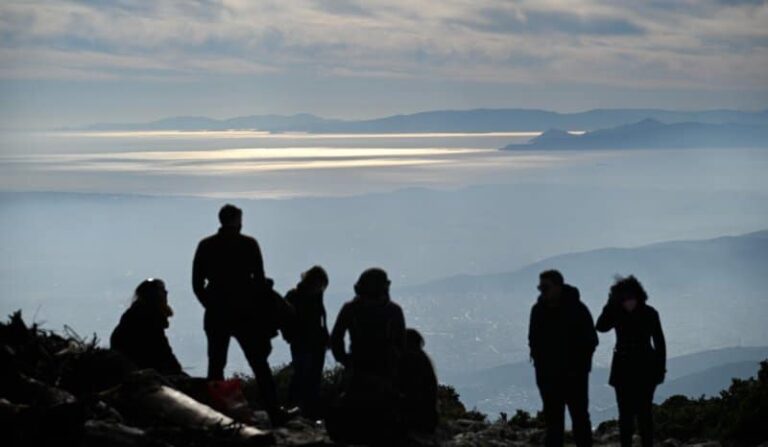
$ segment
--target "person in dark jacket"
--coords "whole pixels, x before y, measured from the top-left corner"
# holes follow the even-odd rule
[[[363,272],[354,287],[356,295],[354,299],[344,304],[338,315],[331,334],[331,349],[336,360],[347,368],[351,368],[355,374],[368,374],[395,380],[398,364],[405,347],[405,320],[401,307],[391,301],[389,293],[390,282],[385,271],[376,267]],[[343,338],[348,331],[350,335],[350,344],[348,351]]]
[[[438,381],[432,362],[424,350],[424,340],[422,336],[416,329],[408,328],[406,332],[406,348],[401,362],[400,373],[401,378],[400,387],[404,397],[403,405],[407,429],[420,432],[431,433],[435,431],[438,421],[437,403]]]
[[[286,299],[293,307],[295,314],[292,330],[289,338],[291,350],[293,373],[290,389],[291,400],[299,406],[305,415],[315,415],[317,411],[317,405],[325,358],[328,347],[329,333],[327,326],[327,317],[323,299],[324,292],[329,284],[329,279],[325,270],[319,266],[314,266],[302,274],[301,279],[297,286],[286,294]]]
[[[355,298],[344,304],[338,315],[331,334],[331,348],[335,359],[345,367],[343,390],[338,399],[329,409],[326,419],[326,427],[331,438],[338,443],[376,445],[403,445],[405,432],[403,404],[398,381],[398,371],[406,346],[405,321],[402,309],[389,298],[390,281],[383,270],[376,268],[363,271],[355,285]],[[345,344],[345,336],[348,332],[350,342],[348,349]]]
[[[614,328],[616,335],[616,343],[613,356],[609,382],[615,389],[619,413],[620,438],[622,447],[631,447],[634,430],[635,418],[637,418],[643,447],[653,446],[652,402],[656,386],[663,383],[666,371],[666,344],[658,313],[655,309],[647,304],[648,297],[641,283],[633,276],[624,278],[619,277],[611,288],[608,301],[597,321],[596,327],[599,332],[607,332]]]
[[[274,294],[265,276],[263,260],[258,242],[252,237],[241,234],[242,222],[242,210],[228,203],[220,209],[219,216],[221,226],[217,233],[199,242],[194,258],[192,279],[194,293],[205,309],[204,324],[208,346],[208,380],[223,380],[230,339],[235,338],[240,345],[258,383],[265,408],[276,425],[286,417],[278,405],[274,381],[268,359],[272,349],[271,338],[275,336],[278,317],[272,304]]]
[[[540,273],[539,298],[531,310],[529,332],[530,355],[535,367],[537,384],[541,395],[546,426],[545,446],[562,446],[564,441],[564,413],[566,405],[571,416],[575,444],[580,447],[592,445],[592,433],[588,405],[588,380],[593,354],[598,343],[592,317],[587,307],[581,302],[578,289],[565,283],[562,274],[554,269]]]
[[[133,301],[130,306],[122,315],[119,323],[112,333],[110,341],[111,349],[120,353],[141,369],[150,368],[166,375],[184,375],[182,368],[172,350],[165,332],[169,325],[169,319],[173,314],[172,310],[167,301],[168,292],[163,281],[158,279],[147,279],[136,288]]]

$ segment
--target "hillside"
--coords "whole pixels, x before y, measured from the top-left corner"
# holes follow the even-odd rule
[[[549,130],[525,144],[511,144],[502,149],[507,150],[588,150],[611,149],[675,149],[728,148],[758,148],[768,147],[768,127],[764,124],[758,125],[726,123],[706,123],[690,122],[666,124],[654,119],[646,119],[636,123],[610,128],[591,131],[581,134],[574,134],[558,129]]]
[[[252,396],[253,381],[245,378],[241,397],[230,396],[224,401],[214,399],[209,383],[200,378],[164,377],[150,370],[137,370],[117,353],[97,347],[94,342],[42,330],[36,326],[28,327],[18,313],[0,325],[0,357],[4,366],[0,375],[0,416],[4,445],[123,446],[186,446],[209,447],[232,446],[336,446],[322,422],[297,418],[280,427],[271,427]],[[757,377],[735,381],[717,397],[694,400],[679,396],[669,399],[655,409],[657,439],[665,445],[692,446],[707,440],[717,440],[729,445],[755,445],[768,439],[768,432],[762,422],[768,410],[768,362],[763,362]],[[541,419],[518,409],[510,419],[506,413],[493,422],[477,411],[467,411],[452,388],[441,385],[439,393],[440,424],[433,435],[410,433],[397,444],[418,447],[466,447],[496,445],[533,446],[542,444],[543,428]],[[594,438],[596,446],[613,446],[617,437],[616,421],[611,421],[598,425]],[[341,372],[337,370],[327,372],[322,388],[331,391],[330,402],[338,396]],[[284,369],[275,373],[279,384],[285,384]]]
[[[738,123],[748,125],[768,125],[768,111],[751,112],[731,110],[681,111],[653,109],[601,109],[572,113],[561,113],[543,110],[527,109],[475,109],[471,110],[439,110],[362,120],[350,120],[328,119],[309,114],[283,115],[254,115],[219,120],[205,117],[173,117],[145,123],[98,123],[86,126],[80,130],[103,131],[158,130],[255,130],[275,132],[348,133],[455,132],[535,131],[556,128],[574,130],[591,130],[629,124],[645,119],[652,119],[667,123],[695,122],[708,123]]]
[[[728,386],[733,378],[745,379],[752,376],[762,360],[768,358],[768,347],[735,347],[707,351],[669,358],[666,382],[659,387],[655,395],[655,402],[660,403],[673,395],[682,395],[692,398],[715,395]],[[495,414],[520,409],[535,412],[541,407],[532,367],[528,362],[518,362],[474,372],[450,376],[443,378],[459,390],[465,404],[490,414]],[[597,423],[617,417],[614,390],[607,385],[609,369],[605,367],[598,367],[593,369],[590,379],[590,401],[593,421]]]
[[[667,242],[632,248],[610,248],[552,257],[512,272],[476,276],[462,275],[396,291],[410,322],[427,333],[427,342],[438,366],[447,371],[456,372],[493,367],[500,364],[524,361],[528,356],[526,341],[529,311],[537,295],[538,273],[549,268],[561,269],[568,282],[580,288],[583,301],[589,306],[595,318],[605,302],[608,290],[616,274],[635,274],[644,284],[650,295],[650,303],[659,310],[670,344],[670,355],[679,355],[731,345],[761,345],[768,337],[768,329],[764,324],[768,316],[768,301],[763,284],[768,265],[768,231],[706,240]],[[608,365],[613,335],[603,335],[596,357],[598,364]]]

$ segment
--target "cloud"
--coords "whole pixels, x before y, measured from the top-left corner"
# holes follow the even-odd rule
[[[638,2],[631,0],[522,0],[512,3],[493,0],[374,0],[362,1],[266,0],[255,2],[244,0],[169,0],[152,2],[108,1],[27,0],[0,2],[0,78],[13,79],[31,77],[113,79],[204,79],[214,76],[256,76],[273,73],[312,75],[321,77],[408,78],[485,82],[560,83],[600,82],[607,85],[727,88],[737,84],[766,88],[768,6],[765,1],[752,1]]]
[[[586,16],[564,11],[529,11],[525,12],[498,8],[491,8],[480,11],[476,19],[464,20],[458,22],[472,28],[483,31],[506,34],[560,34],[576,36],[581,35],[603,35],[610,36],[633,35],[641,35],[646,32],[642,27],[624,18],[599,16]]]
[[[361,2],[353,0],[319,0],[313,5],[318,9],[332,14],[339,15],[366,16],[370,16],[374,14],[371,10],[363,7]]]

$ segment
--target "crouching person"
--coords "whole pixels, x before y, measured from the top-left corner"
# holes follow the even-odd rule
[[[432,362],[423,349],[424,345],[424,340],[421,334],[415,329],[410,328],[406,329],[406,347],[400,367],[400,380],[401,388],[404,398],[404,415],[406,427],[410,431],[429,434],[435,431],[438,421],[437,402],[438,382]]]
[[[111,348],[124,356],[139,368],[151,368],[165,375],[185,375],[180,364],[173,352],[165,332],[169,325],[169,318],[174,314],[167,300],[168,294],[164,281],[157,279],[147,279],[136,288],[133,300],[130,306],[123,314],[119,323],[111,335]]]

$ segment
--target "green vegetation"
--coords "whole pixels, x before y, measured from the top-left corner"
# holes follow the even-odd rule
[[[707,398],[690,399],[683,396],[673,396],[660,405],[656,406],[654,415],[658,437],[662,439],[673,438],[683,441],[706,438],[719,440],[726,445],[741,446],[756,445],[768,440],[768,375],[768,360],[761,362],[760,369],[756,377],[745,380],[734,379],[731,386],[715,397]]]

